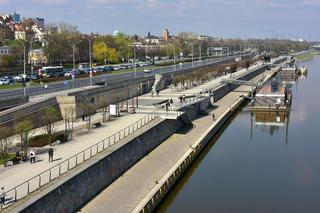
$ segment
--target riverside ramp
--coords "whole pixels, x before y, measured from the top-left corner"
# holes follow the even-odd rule
[[[205,145],[209,142],[212,137],[244,101],[243,96],[248,96],[251,91],[251,86],[240,86],[223,97],[215,103],[213,109],[208,109],[206,114],[193,120],[194,127],[185,132],[177,132],[162,143],[155,149],[132,167],[125,173],[80,210],[82,212],[149,212],[153,210],[188,166],[197,156]],[[258,81],[265,77],[261,74],[251,80]],[[213,120],[213,112],[215,116],[215,120]]]

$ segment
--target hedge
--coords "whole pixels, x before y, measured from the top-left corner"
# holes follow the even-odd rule
[[[42,147],[50,144],[49,138],[48,134],[41,134],[43,135],[38,135],[34,137],[30,138],[28,143],[30,147]],[[51,138],[51,143],[58,141],[58,140],[63,143],[67,141],[68,139],[68,134],[64,132],[57,132],[59,133],[54,133]]]

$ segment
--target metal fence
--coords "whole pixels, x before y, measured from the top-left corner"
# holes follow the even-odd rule
[[[5,207],[26,196],[35,191],[41,187],[47,184],[51,181],[64,174],[96,155],[125,138],[129,136],[149,123],[159,116],[158,110],[156,110],[151,113],[136,122],[112,135],[101,141],[78,153],[58,164],[35,176],[13,188],[7,191],[6,190],[6,195],[10,200],[6,202]]]

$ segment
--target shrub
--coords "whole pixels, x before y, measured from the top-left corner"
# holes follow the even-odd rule
[[[30,138],[29,142],[28,142],[30,147],[42,147],[50,144],[49,138],[48,134],[41,134],[43,135],[38,135],[34,137]],[[62,143],[66,142],[68,139],[68,134],[64,132],[57,132],[59,133],[54,133],[51,138],[51,143],[56,142],[58,140]]]

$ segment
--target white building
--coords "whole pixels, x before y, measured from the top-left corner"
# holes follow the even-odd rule
[[[7,55],[8,55],[12,54],[13,50],[12,49],[7,47],[8,46],[4,46],[0,47],[0,56]]]

